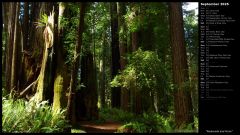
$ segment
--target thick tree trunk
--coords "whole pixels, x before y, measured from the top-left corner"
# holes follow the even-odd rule
[[[120,58],[120,62],[121,70],[122,72],[125,68],[127,62],[125,57],[127,49],[127,40],[126,36],[123,36],[127,33],[126,30],[126,26],[124,16],[126,13],[126,8],[125,3],[121,2],[119,2],[117,3],[118,19],[119,36],[119,40]],[[129,90],[123,87],[121,87],[121,108],[126,111],[129,111]]]
[[[119,43],[118,26],[117,8],[117,6],[115,2],[111,2],[113,3],[110,3],[111,22],[111,30],[112,40],[111,44],[112,50],[112,79],[117,75],[120,68],[120,60],[119,47]],[[111,99],[112,107],[114,107],[119,108],[121,104],[120,102],[121,94],[121,88],[119,87],[113,87],[112,90],[112,101]]]
[[[184,85],[189,80],[188,75],[188,69],[186,53],[186,48],[184,44],[184,33],[183,24],[182,7],[181,3],[169,3],[170,23],[171,41],[173,69],[173,81],[176,86],[177,86],[174,93],[174,100],[175,118],[176,124],[178,128],[184,124],[188,124],[192,122],[193,122],[193,116],[191,99],[190,92]]]
[[[59,13],[57,18],[58,22],[58,25],[55,32],[55,38],[56,44],[55,42],[56,58],[56,64],[54,64],[59,66],[55,66],[55,70],[54,85],[54,89],[53,106],[53,110],[56,111],[63,108],[67,106],[66,92],[68,84],[67,69],[67,68],[63,60],[64,60],[63,53],[63,43],[61,39],[64,37],[62,37],[63,32],[62,27],[60,23],[60,20],[63,16],[63,12],[64,14],[65,6],[63,2],[59,3]]]
[[[76,121],[75,110],[75,102],[74,104],[75,99],[75,95],[77,83],[77,75],[79,67],[80,54],[81,50],[82,42],[82,36],[83,32],[84,20],[85,11],[86,3],[80,3],[80,16],[78,30],[77,44],[76,45],[74,55],[74,61],[73,68],[71,74],[70,88],[68,97],[67,110],[67,119],[71,121],[73,125]]]
[[[96,84],[97,84],[96,81],[93,61],[93,55],[90,53],[92,52],[87,52],[87,54],[86,55],[82,57],[81,64],[81,83],[86,87],[82,87],[80,91],[78,91],[76,95],[77,97],[75,103],[76,101],[76,108],[77,108],[76,112],[79,120],[86,119],[91,120],[98,119],[98,110],[97,106],[98,98]]]

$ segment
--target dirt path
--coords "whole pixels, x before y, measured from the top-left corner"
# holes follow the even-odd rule
[[[122,127],[122,124],[115,122],[106,122],[99,124],[93,123],[95,122],[87,121],[82,121],[81,123],[80,121],[81,128],[87,132],[88,133],[113,133],[117,131],[117,127],[118,129],[121,125]]]

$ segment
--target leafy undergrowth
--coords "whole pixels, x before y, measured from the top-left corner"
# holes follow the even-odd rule
[[[174,122],[174,118],[171,114],[169,117],[164,117],[157,113],[144,113],[141,115],[135,115],[132,113],[123,111],[119,109],[114,108],[112,109],[106,108],[102,108],[100,111],[100,120],[103,121],[110,121],[121,122],[124,124],[116,131],[119,133],[164,133],[183,132],[198,132],[198,120],[195,116],[194,121],[195,122],[187,125],[186,125],[179,129],[176,129]]]
[[[52,107],[47,105],[47,101],[42,101],[44,102],[37,103],[33,101],[26,101],[22,99],[20,99],[14,100],[8,97],[8,98],[3,97],[2,100],[2,131],[4,132],[19,133],[49,133],[60,132],[64,132],[65,129],[70,127],[65,119],[64,114],[65,110],[62,110],[57,112],[53,114],[52,111]]]
[[[127,112],[119,109],[113,108],[101,108],[99,113],[99,117],[100,116],[98,121],[103,122],[107,121],[120,122],[124,123],[129,122],[135,119],[135,117],[133,113]]]
[[[86,131],[78,129],[71,129],[71,133],[86,133]]]

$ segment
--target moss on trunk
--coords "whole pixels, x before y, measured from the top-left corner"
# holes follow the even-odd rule
[[[37,86],[37,91],[35,95],[36,96],[36,100],[39,101],[45,100],[44,91],[44,86],[45,70],[47,61],[48,51],[46,47],[45,48],[45,52],[44,50],[43,56],[41,68],[39,76],[39,78]]]
[[[58,73],[56,76],[54,83],[54,91],[53,106],[53,110],[56,111],[62,108],[64,103],[65,103],[67,102],[63,102],[64,96],[64,88],[63,90],[64,86],[63,83],[64,79],[62,75]]]

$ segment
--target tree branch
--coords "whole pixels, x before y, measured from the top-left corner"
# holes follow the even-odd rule
[[[25,95],[28,90],[35,84],[37,84],[35,83],[39,80],[37,79],[28,86],[19,94],[18,98],[20,98]]]

